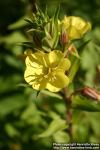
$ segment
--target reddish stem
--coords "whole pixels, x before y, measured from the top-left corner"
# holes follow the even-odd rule
[[[72,102],[70,98],[69,96],[68,98],[68,92],[66,88],[63,89],[64,94],[63,98],[64,96],[64,98],[67,110],[66,111],[66,121],[69,127],[68,126],[67,133],[68,133],[70,138],[70,142],[72,142],[73,137],[72,139],[72,110],[71,106]]]

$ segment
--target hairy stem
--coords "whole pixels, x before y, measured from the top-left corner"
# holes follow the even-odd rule
[[[70,97],[68,96],[68,92],[67,88],[65,88],[63,89],[64,95],[63,97],[66,105],[66,122],[68,125],[67,133],[68,133],[70,138],[70,142],[72,142],[73,137],[72,136],[72,110],[71,106],[72,102]]]

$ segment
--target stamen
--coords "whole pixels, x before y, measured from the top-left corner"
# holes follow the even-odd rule
[[[43,60],[46,67],[47,67],[47,64],[45,58],[43,56]]]

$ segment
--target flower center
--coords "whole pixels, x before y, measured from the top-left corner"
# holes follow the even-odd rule
[[[45,68],[44,71],[44,77],[47,78],[51,77],[52,74],[53,76],[54,68]]]

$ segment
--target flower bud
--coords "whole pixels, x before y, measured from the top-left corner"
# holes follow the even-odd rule
[[[81,58],[80,57],[76,48],[74,45],[75,44],[71,44],[68,49],[68,52],[66,53],[76,56],[77,58]]]
[[[94,89],[89,87],[85,87],[82,91],[82,94],[93,99],[100,101],[100,93],[98,92]]]
[[[91,30],[91,24],[88,22],[79,17],[73,16],[69,16],[67,17],[66,15],[62,21],[62,24],[65,29],[67,32],[70,40],[73,40],[82,38],[84,34]]]
[[[60,41],[61,45],[63,45],[67,44],[69,40],[68,35],[66,31],[62,31],[60,37]]]

